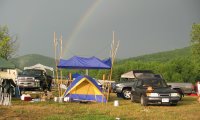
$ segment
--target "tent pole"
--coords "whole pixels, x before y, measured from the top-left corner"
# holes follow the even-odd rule
[[[86,69],[86,75],[89,75],[89,71],[90,70]]]

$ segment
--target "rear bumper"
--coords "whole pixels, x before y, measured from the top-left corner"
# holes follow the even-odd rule
[[[119,87],[115,87],[113,90],[114,93],[121,93],[123,88]]]

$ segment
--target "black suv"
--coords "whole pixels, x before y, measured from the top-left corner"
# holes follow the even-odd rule
[[[177,105],[178,101],[180,100],[180,96],[177,91],[170,88],[166,83],[164,79],[158,77],[155,77],[151,78],[142,78],[138,79],[135,81],[131,91],[131,101],[134,102],[139,102],[142,104],[140,105],[146,106],[149,104],[162,104]]]
[[[159,76],[154,74],[153,71],[149,70],[134,70],[127,72],[121,75],[120,81],[115,83],[115,84],[112,85],[113,92],[115,92],[119,98],[120,97],[121,97],[125,99],[130,99],[131,89],[136,79],[143,77],[161,77]]]

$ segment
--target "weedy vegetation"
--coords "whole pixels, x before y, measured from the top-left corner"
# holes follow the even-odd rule
[[[0,106],[0,112],[1,114],[0,119],[17,120],[115,120],[116,118],[120,118],[120,120],[162,120],[170,120],[174,119],[179,120],[186,120],[190,119],[195,120],[200,120],[200,103],[197,102],[197,97],[193,97],[189,96],[184,97],[182,101],[179,102],[177,106],[171,106],[151,105],[146,107],[142,106],[138,103],[133,103],[129,100],[125,100],[120,98],[117,98],[115,94],[111,94],[109,102],[105,103],[82,103],[76,102],[57,103],[53,101],[39,102],[32,102],[22,101],[18,99],[13,99],[12,106]],[[114,106],[114,100],[119,100],[119,107]]]

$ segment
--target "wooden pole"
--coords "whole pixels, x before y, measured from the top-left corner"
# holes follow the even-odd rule
[[[56,33],[54,31],[54,48],[55,58],[56,72],[56,81],[57,83],[59,96],[60,96],[60,92],[58,78],[58,68],[57,67],[58,63],[56,62],[58,62],[57,57],[57,42]]]
[[[102,98],[102,102],[103,104],[103,100],[105,95],[105,77],[106,77],[104,73],[103,75],[103,79],[102,77],[103,81],[102,88],[103,88],[103,92],[101,93],[103,93]]]
[[[111,81],[112,79],[113,70],[114,62],[118,47],[119,47],[119,40],[116,45],[115,40],[115,34],[113,31],[113,38],[111,46],[111,64],[112,66],[111,67],[109,80]],[[108,86],[108,88],[107,99],[108,102],[110,95],[110,91],[109,91],[111,86],[110,85],[109,83]]]
[[[62,58],[62,34],[61,32],[60,41],[60,59]],[[61,82],[61,86],[63,84],[62,71],[62,69],[60,69]],[[63,91],[62,93],[62,87],[61,89],[60,93],[61,91],[60,95],[62,95]],[[59,60],[59,61],[60,61],[60,60]]]
[[[113,54],[114,40],[114,31],[113,33],[113,39],[111,45],[111,63],[110,76],[110,80],[109,78],[110,82],[112,78],[112,74],[113,64]],[[107,86],[108,87],[107,94],[107,102],[109,99],[110,94],[109,91],[110,93],[109,88],[110,90],[108,83]]]

